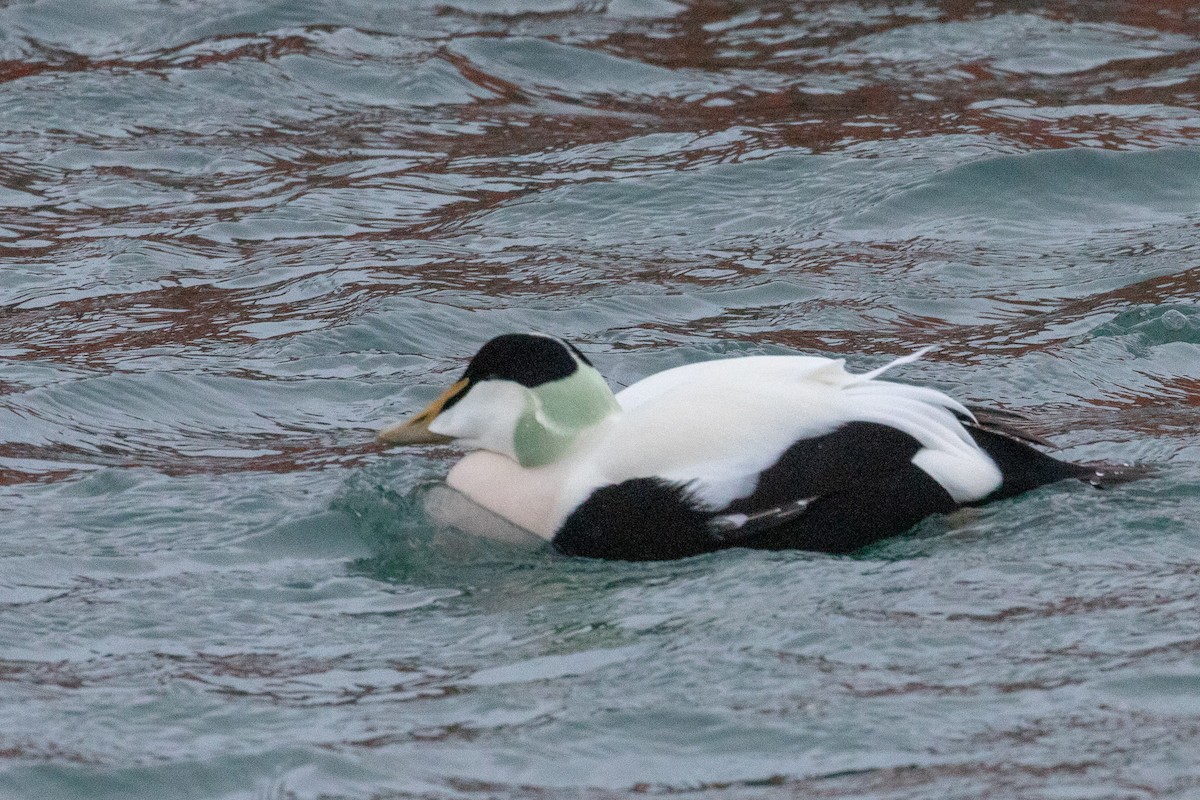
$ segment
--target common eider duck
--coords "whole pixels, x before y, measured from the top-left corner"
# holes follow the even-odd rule
[[[930,515],[1004,498],[1068,478],[1103,484],[1108,468],[1064,462],[1043,453],[995,412],[974,411],[940,391],[879,379],[891,367],[916,360],[920,352],[861,375],[846,371],[844,360],[805,356],[752,356],[707,361],[668,369],[614,393],[588,359],[569,342],[541,334],[505,334],[486,342],[454,384],[412,419],[382,429],[377,440],[390,445],[455,442],[469,452],[448,472],[447,484],[483,508],[548,541],[567,555],[624,560],[674,559],[735,546],[847,553],[903,532]]]

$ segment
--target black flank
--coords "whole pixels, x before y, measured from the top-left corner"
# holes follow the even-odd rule
[[[921,446],[905,433],[876,423],[852,422],[827,435],[797,442],[785,451],[777,463],[763,472],[753,493],[716,512],[703,511],[683,487],[646,477],[599,489],[568,518],[553,541],[560,551],[572,555],[624,560],[674,559],[734,546],[768,549],[802,549],[835,553],[850,552],[887,537],[904,532],[929,514],[950,511],[957,506],[938,483],[910,462]],[[818,498],[799,515],[781,515],[781,524],[765,531],[757,525],[749,535],[713,530],[708,523],[714,516],[735,513],[754,514],[810,497]]]
[[[724,513],[752,513],[757,509],[767,508],[805,497],[816,498],[800,516],[772,529],[729,544],[766,549],[801,549],[833,553],[848,553],[907,530],[928,515],[952,511],[957,504],[936,481],[910,462],[921,446],[917,440],[902,431],[877,423],[851,422],[824,436],[798,441],[785,451],[777,462],[761,474],[757,487],[749,497],[735,501]]]
[[[570,555],[623,560],[674,559],[734,546],[764,549],[797,549],[844,554],[904,532],[929,515],[950,512],[959,506],[943,487],[910,461],[922,446],[914,437],[886,425],[853,421],[824,436],[795,442],[760,477],[753,493],[716,512],[704,511],[684,487],[652,478],[635,479],[597,490],[568,518],[553,541],[560,551]],[[1067,479],[1098,480],[1097,468],[1060,461],[1007,434],[968,425],[969,434],[1000,468],[1004,482],[986,501],[1011,497],[1029,490]],[[759,515],[756,524],[740,530],[712,523],[714,517],[733,514]],[[1140,473],[1113,466],[1111,482],[1135,479]],[[796,500],[814,498],[800,513],[795,513]],[[778,510],[778,525],[771,519]]]
[[[708,522],[713,514],[700,509],[684,488],[656,478],[638,478],[598,489],[570,515],[552,541],[556,548],[566,555],[619,560],[636,561],[677,559],[719,549],[726,545],[709,531]]]

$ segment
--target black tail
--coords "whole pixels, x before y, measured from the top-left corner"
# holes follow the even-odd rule
[[[1104,462],[1077,465],[1089,471],[1087,475],[1081,476],[1083,480],[1098,488],[1107,488],[1135,481],[1153,475],[1156,471],[1154,467],[1147,465],[1119,464]]]
[[[1122,484],[1145,477],[1153,471],[1149,467],[1103,463],[1077,464],[1053,458],[1009,434],[968,424],[967,429],[977,444],[995,461],[1001,472],[1003,480],[1001,485],[987,500],[1007,498],[1049,484],[1069,479],[1081,480],[1099,488]]]

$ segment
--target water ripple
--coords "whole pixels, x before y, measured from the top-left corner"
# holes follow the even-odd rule
[[[0,794],[26,797],[625,797],[629,792],[768,797],[1184,796],[1197,790],[1195,519],[1200,506],[1197,159],[1200,29],[1187,3],[1003,8],[964,2],[753,2],[457,0],[154,3],[132,0],[0,4],[0,685]],[[516,542],[483,542],[429,521],[425,488],[444,474],[454,450],[382,455],[372,432],[433,398],[487,337],[525,328],[571,337],[617,386],[679,364],[728,355],[800,352],[842,356],[858,370],[931,343],[938,348],[898,376],[1024,413],[1071,458],[1151,462],[1155,478],[1106,491],[1063,486],[937,520],[854,558],[736,551],[669,564],[594,564]]]

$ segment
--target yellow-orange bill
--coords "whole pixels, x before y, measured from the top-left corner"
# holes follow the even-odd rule
[[[459,380],[422,411],[405,421],[385,428],[377,434],[376,441],[389,445],[448,443],[452,438],[431,432],[428,427],[441,412],[448,401],[467,386],[468,381],[464,378]]]

